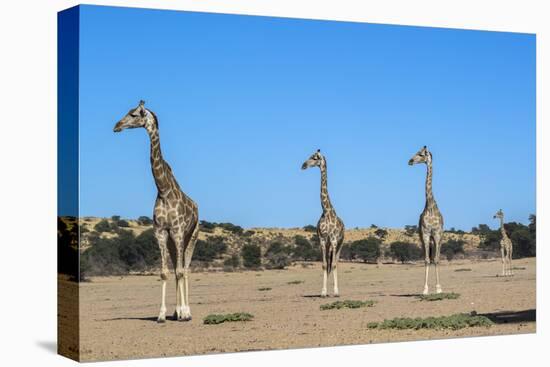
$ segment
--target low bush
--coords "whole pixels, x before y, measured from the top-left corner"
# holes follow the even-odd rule
[[[372,322],[367,324],[367,328],[372,329],[446,329],[458,330],[463,328],[480,326],[489,327],[494,324],[490,319],[484,316],[480,316],[474,312],[470,314],[458,314],[447,316],[420,318],[396,318],[389,320],[385,320],[382,322]]]
[[[418,298],[423,301],[438,301],[446,299],[458,299],[460,295],[456,293],[440,293],[438,294],[419,295]]]
[[[222,314],[211,314],[207,316],[203,319],[203,324],[220,324],[226,322],[249,321],[253,320],[253,315],[248,313],[238,312],[240,313]]]
[[[416,245],[412,243],[404,242],[397,241],[390,244],[390,249],[388,254],[390,257],[403,263],[410,261],[417,260],[423,258],[423,253],[421,248]]]
[[[346,300],[342,301],[337,301],[332,303],[320,305],[320,309],[323,310],[337,309],[348,308],[352,309],[366,307],[371,307],[373,306],[375,302],[371,300],[364,301],[350,300]]]
[[[258,269],[261,265],[261,249],[258,245],[254,244],[245,244],[241,250],[241,256],[243,260],[243,267],[250,269]]]

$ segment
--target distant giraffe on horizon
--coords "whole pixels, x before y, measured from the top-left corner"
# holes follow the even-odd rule
[[[512,259],[513,245],[511,240],[508,236],[505,229],[504,224],[504,214],[501,208],[496,214],[492,217],[495,219],[499,218],[500,222],[500,231],[502,237],[500,241],[500,246],[502,262],[502,276],[513,276],[512,265]]]
[[[188,279],[189,267],[198,235],[199,227],[198,207],[180,188],[172,172],[171,168],[161,155],[158,120],[155,114],[144,107],[144,102],[140,101],[138,106],[130,110],[114,127],[114,132],[119,132],[125,129],[138,128],[145,128],[150,138],[150,158],[153,175],[158,192],[154,209],[153,229],[160,249],[162,287],[160,312],[157,321],[161,323],[166,321],[166,281],[169,273],[168,262],[171,258],[176,277],[176,309],[173,317],[178,320],[188,321],[192,319],[189,303],[189,283]]]
[[[332,271],[334,279],[334,296],[339,297],[337,267],[344,238],[344,223],[337,215],[329,197],[327,183],[327,166],[325,157],[321,154],[320,150],[318,150],[308,158],[302,165],[302,170],[312,167],[319,167],[321,172],[321,204],[323,212],[317,224],[317,229],[322,255],[323,283],[321,294],[322,298],[327,296],[327,280],[328,276]]]
[[[423,293],[425,295],[429,294],[428,280],[430,263],[434,263],[436,278],[436,293],[441,293],[442,289],[440,284],[438,264],[439,265],[441,243],[443,232],[443,226],[444,224],[443,217],[438,208],[432,192],[432,155],[425,145],[409,160],[408,164],[411,165],[423,163],[427,165],[427,172],[425,188],[426,202],[425,207],[420,216],[419,223],[419,231],[420,237],[425,254],[425,283]]]

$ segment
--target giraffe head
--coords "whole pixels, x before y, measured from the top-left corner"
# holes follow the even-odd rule
[[[495,219],[499,218],[497,219],[502,219],[504,218],[504,214],[502,210],[503,209],[499,209],[496,214],[495,214],[493,218]]]
[[[142,127],[147,127],[148,124],[155,123],[156,120],[151,112],[144,107],[145,101],[141,100],[138,105],[138,106],[130,110],[121,120],[117,122],[113,130],[115,132],[119,132],[125,129],[137,128]]]
[[[432,156],[426,146],[423,146],[408,162],[409,165],[412,165],[422,163],[427,163],[431,162]]]
[[[317,166],[318,167],[322,167],[326,164],[324,156],[321,153],[319,148],[318,150],[309,157],[302,165],[302,170],[304,170],[308,168]]]

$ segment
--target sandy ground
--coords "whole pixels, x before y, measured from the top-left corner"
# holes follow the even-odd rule
[[[341,300],[376,300],[376,304],[370,308],[320,311],[319,305],[337,300],[333,298],[320,298],[321,276],[320,263],[308,268],[297,266],[288,270],[228,273],[192,273],[191,278],[191,290],[190,297],[193,320],[189,322],[168,321],[162,325],[156,322],[160,300],[160,282],[156,276],[98,277],[80,285],[80,336],[81,360],[87,361],[275,349],[343,345],[459,337],[527,333],[535,332],[535,259],[515,260],[516,274],[513,278],[496,277],[502,267],[498,261],[471,262],[463,261],[441,266],[443,291],[460,293],[460,299],[429,302],[419,301],[415,296],[423,288],[423,265],[373,265],[342,263],[339,270]],[[397,317],[418,317],[446,315],[474,310],[481,314],[487,314],[497,322],[494,326],[463,329],[458,331],[440,330],[370,330],[366,328],[367,323]],[[254,321],[228,323],[217,325],[204,325],[202,321],[209,313],[249,312],[254,315]],[[168,314],[172,314],[175,304],[175,281],[168,285]],[[259,287],[272,287],[271,291],[258,291]],[[304,281],[300,284],[287,284],[293,281]]]

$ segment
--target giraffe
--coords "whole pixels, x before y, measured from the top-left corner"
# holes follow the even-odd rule
[[[419,223],[419,231],[420,237],[425,254],[425,283],[423,293],[425,295],[429,294],[428,280],[430,263],[434,263],[436,278],[436,292],[441,294],[442,290],[440,283],[438,264],[439,266],[440,251],[444,222],[443,217],[438,208],[432,192],[432,155],[425,145],[409,160],[408,164],[412,166],[413,164],[425,163],[427,167],[427,174],[425,186],[426,203],[423,211],[420,216]]]
[[[513,247],[512,242],[508,236],[505,230],[504,223],[504,214],[501,208],[499,211],[495,214],[493,218],[496,219],[498,218],[500,221],[500,229],[502,237],[500,242],[500,246],[502,262],[502,276],[513,276],[512,267],[512,255]]]
[[[327,182],[327,166],[325,157],[321,154],[320,150],[318,150],[308,158],[302,165],[302,170],[316,166],[320,168],[321,174],[321,204],[323,212],[317,224],[317,229],[322,255],[323,285],[321,293],[321,297],[327,297],[327,279],[332,271],[334,279],[334,296],[339,297],[337,266],[344,238],[344,223],[337,215],[328,195]]]
[[[166,319],[166,282],[169,274],[168,261],[171,260],[175,271],[176,281],[176,308],[173,319],[185,321],[191,320],[191,312],[189,304],[189,267],[199,231],[198,207],[187,195],[182,192],[172,172],[171,168],[161,155],[158,120],[155,114],[144,107],[144,101],[140,101],[138,106],[130,110],[114,127],[114,132],[119,132],[125,129],[138,128],[145,128],[150,138],[150,159],[154,180],[158,191],[154,209],[153,230],[159,246],[161,257],[161,306],[157,321],[162,324]]]

